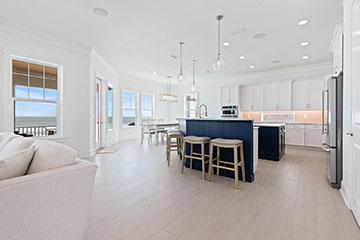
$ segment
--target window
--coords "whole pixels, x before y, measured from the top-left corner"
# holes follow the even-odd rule
[[[123,97],[122,95],[123,100],[122,117],[122,124],[128,126],[135,126],[136,124],[136,113],[137,107],[136,109],[137,104],[136,99],[137,101],[137,96],[136,92],[124,91],[123,92]]]
[[[142,93],[141,96],[141,117],[144,119],[149,118],[153,118],[153,95],[151,94]]]
[[[59,68],[42,64],[38,64],[12,59],[12,93],[14,100],[14,122],[15,120],[14,131],[17,133],[35,136],[44,136],[57,134],[57,116],[58,82],[58,69]]]
[[[108,130],[112,129],[113,127],[113,89],[112,87],[108,87],[108,122],[107,126]]]

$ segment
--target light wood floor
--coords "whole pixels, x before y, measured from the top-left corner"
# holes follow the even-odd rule
[[[142,145],[136,140],[121,142],[119,151],[114,154],[101,154],[92,159],[99,165],[94,188],[85,235],[86,240],[100,239],[104,240],[121,239],[223,239],[270,239],[322,239],[327,240],[360,239],[360,231],[351,213],[346,207],[338,190],[332,189],[327,182],[325,175],[325,157],[323,152],[287,148],[285,157],[279,162],[260,160],[254,183],[240,183],[240,189],[235,191],[233,179],[213,176],[212,182],[202,180],[200,171],[185,169],[184,174],[180,175],[180,163],[175,152],[172,153],[171,168],[167,167],[164,145]]]

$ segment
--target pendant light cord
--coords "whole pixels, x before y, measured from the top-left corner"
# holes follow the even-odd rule
[[[196,60],[193,60],[193,85],[195,85],[195,66]]]
[[[181,74],[183,70],[182,67],[183,69],[182,64],[182,48],[184,43],[182,42],[180,42],[180,72]]]
[[[221,18],[218,18],[218,56],[220,56],[221,55],[220,50],[221,52],[220,45],[220,39],[221,41],[220,36],[220,29],[221,23],[220,25]]]

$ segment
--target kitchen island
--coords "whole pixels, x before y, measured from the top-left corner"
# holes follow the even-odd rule
[[[254,181],[253,156],[253,120],[232,118],[225,119],[223,118],[219,119],[201,118],[203,119],[195,118],[178,118],[179,124],[179,130],[186,136],[194,136],[209,137],[212,139],[216,138],[233,139],[238,139],[243,141],[244,150],[245,173],[247,182],[251,182]],[[220,152],[220,158],[225,161],[234,162],[234,155],[232,149],[222,149]],[[234,172],[229,170],[221,169],[219,174],[221,175],[234,178]],[[193,169],[201,170],[201,161],[193,161]],[[194,145],[194,152],[200,152],[200,146]],[[188,158],[185,162],[185,167],[190,168],[190,161]],[[206,154],[209,154],[209,149],[206,145]],[[240,168],[239,170],[239,179],[242,179]],[[188,146],[187,148],[187,154],[191,154]],[[208,171],[208,165],[206,165],[206,171]],[[216,156],[216,151],[214,151],[214,156]]]

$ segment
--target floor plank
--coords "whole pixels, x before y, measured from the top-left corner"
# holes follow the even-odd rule
[[[360,239],[360,230],[351,213],[346,207],[338,190],[331,188],[326,180],[325,157],[324,152],[290,148],[286,148],[286,154],[280,162],[260,160],[254,183],[240,183],[239,190],[234,189],[233,179],[214,176],[211,182],[202,180],[200,171],[185,169],[184,174],[180,174],[180,162],[175,152],[171,156],[171,166],[167,167],[164,145],[142,145],[136,140],[120,142],[120,148],[115,154],[100,154],[90,159],[99,165],[90,206],[88,220],[84,240],[105,239],[110,240],[115,239],[252,239]]]

